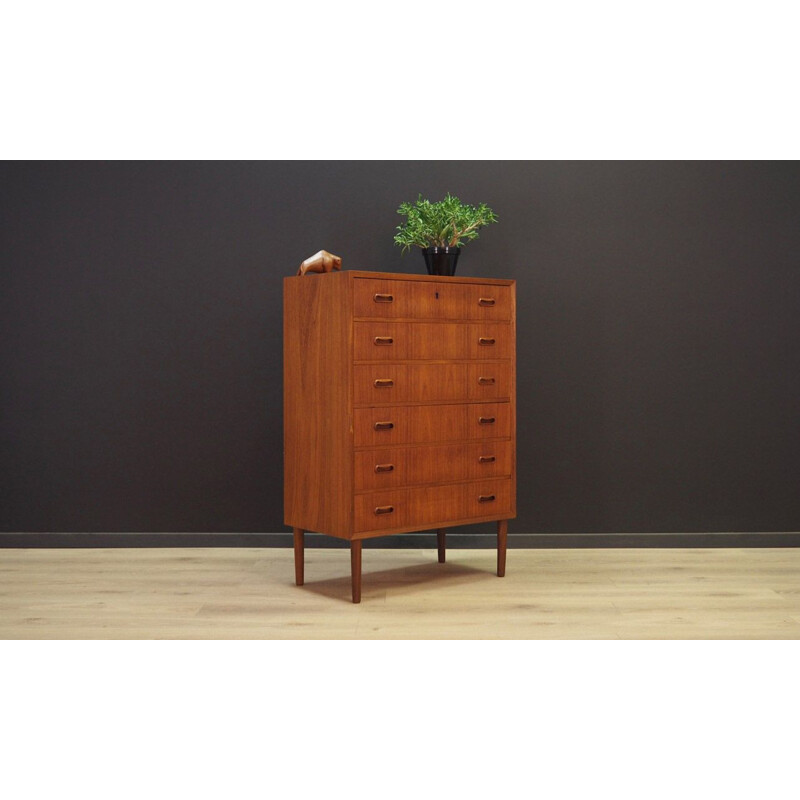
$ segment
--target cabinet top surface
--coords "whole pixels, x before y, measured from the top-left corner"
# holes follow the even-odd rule
[[[430,281],[497,285],[510,286],[515,284],[515,280],[489,278],[454,276],[445,276],[421,274],[376,272],[375,271],[343,270],[341,271],[321,274],[311,273],[304,276],[287,276],[285,280],[297,279],[310,280],[329,279],[344,276],[355,278],[367,278],[385,280]]]

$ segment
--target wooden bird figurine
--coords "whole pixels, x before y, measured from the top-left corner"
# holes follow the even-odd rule
[[[297,275],[304,275],[309,272],[322,273],[327,273],[332,271],[341,269],[342,260],[341,257],[334,255],[324,250],[320,251],[303,261],[298,270]]]

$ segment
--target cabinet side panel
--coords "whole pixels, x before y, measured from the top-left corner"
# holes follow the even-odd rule
[[[348,275],[344,273],[332,273],[284,278],[284,522],[290,526],[346,538],[352,537],[353,475],[351,389],[351,306]]]
[[[511,387],[510,396],[512,453],[511,466],[511,518],[515,518],[517,514],[517,412],[517,369],[516,324],[517,316],[516,293],[516,281],[510,286],[511,310]]]

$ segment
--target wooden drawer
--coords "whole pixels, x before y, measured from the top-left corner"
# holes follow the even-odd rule
[[[395,361],[407,359],[430,360],[448,360],[469,358],[469,332],[466,326],[456,323],[394,322],[388,320],[378,322],[370,321],[354,322],[354,360],[359,361]]]
[[[432,406],[394,407],[384,408],[358,408],[354,410],[354,443],[356,447],[383,447],[388,445],[433,442],[459,441],[464,438],[465,424],[464,405],[438,405]]]
[[[438,522],[508,514],[511,509],[511,478],[490,480],[442,486],[408,489],[408,525],[432,525]]]
[[[506,398],[510,396],[511,386],[511,362],[481,362],[467,364],[467,378],[468,382],[467,397],[471,400],[486,400],[498,398]]]
[[[354,499],[354,531],[359,532],[403,527],[409,525],[409,515],[408,490],[395,490],[368,494],[356,495]]]
[[[412,354],[411,337],[413,327],[417,323],[395,322],[387,321],[371,321],[353,322],[353,356],[355,361],[395,361],[413,358]]]
[[[429,360],[501,359],[510,358],[512,350],[511,326],[506,323],[487,323],[466,325],[459,323],[399,322],[387,321],[358,321],[354,323],[354,361],[390,362],[410,359]]]
[[[513,350],[513,343],[512,339],[513,333],[512,326],[505,323],[484,323],[465,326],[467,330],[467,345],[466,358],[473,359],[503,359],[511,357]]]
[[[354,317],[370,317],[434,319],[510,320],[512,303],[511,287],[507,286],[459,283],[455,280],[445,281],[402,281],[356,278],[354,282]]]
[[[355,491],[368,491],[420,484],[439,483],[511,475],[511,441],[488,441],[483,443],[423,446],[357,451],[355,455]]]
[[[378,403],[395,403],[421,401],[467,400],[467,364],[369,365],[355,365],[354,370],[354,400],[355,404]]]
[[[354,317],[384,317],[393,318],[414,317],[413,308],[413,299],[411,291],[412,282],[377,279],[354,279],[353,284]]]
[[[481,362],[476,364],[466,363],[434,364],[363,364],[354,366],[354,404],[374,404],[431,401],[495,399],[510,396],[510,362]]]
[[[428,405],[401,407],[369,408],[356,408],[353,415],[354,443],[356,447],[384,447],[399,444],[413,444],[429,442],[455,442],[459,441],[509,437],[511,433],[511,416],[509,403],[484,403]]]
[[[502,478],[439,486],[411,488],[355,495],[355,531],[359,532],[417,526],[422,528],[455,521],[491,517],[501,518],[512,513],[512,482],[510,478]]]
[[[511,408],[509,402],[491,403],[470,404],[463,407],[465,411],[465,423],[464,440],[470,440],[488,438],[496,438],[507,437],[511,435]]]

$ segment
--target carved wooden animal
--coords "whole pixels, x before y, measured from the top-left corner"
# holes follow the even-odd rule
[[[298,275],[304,275],[309,272],[326,273],[341,269],[342,258],[323,250],[320,251],[303,261],[298,270]]]

